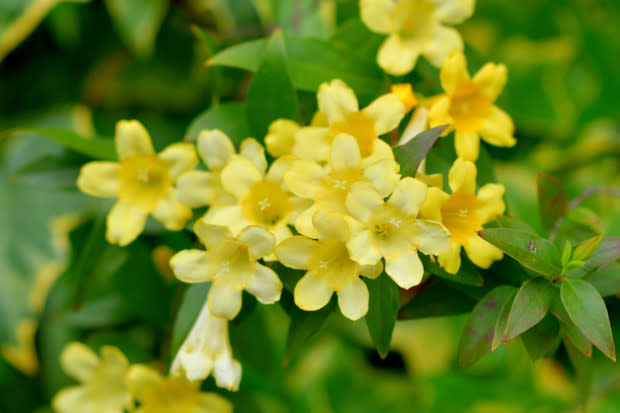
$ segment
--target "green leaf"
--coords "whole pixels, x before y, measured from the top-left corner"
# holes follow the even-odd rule
[[[553,298],[555,294],[555,290],[549,282],[542,278],[535,278],[527,281],[522,285],[517,294],[508,317],[504,338],[505,342],[510,340],[536,325],[547,314]]]
[[[617,260],[620,256],[620,237],[604,237],[601,241],[595,251],[586,260],[583,266],[571,270],[566,273],[566,277],[573,278],[581,278],[595,272],[602,267]]]
[[[583,354],[589,358],[592,354],[592,343],[583,335],[579,329],[572,325],[562,324],[561,329],[563,336],[570,340],[573,345]]]
[[[600,243],[603,239],[603,235],[597,235],[582,242],[576,247],[573,255],[573,259],[578,260],[584,260],[591,256],[598,247]]]
[[[337,27],[329,42],[337,49],[347,54],[352,53],[365,61],[367,66],[377,66],[376,60],[377,52],[381,44],[384,40],[384,36],[370,31],[364,23],[358,18],[352,18]]]
[[[561,260],[561,266],[565,268],[570,261],[571,259],[572,251],[572,247],[570,241],[566,240],[565,243],[564,249],[562,253]]]
[[[467,259],[461,259],[461,266],[456,274],[451,274],[447,272],[440,266],[436,260],[431,260],[427,255],[419,254],[420,258],[423,264],[424,270],[438,277],[452,282],[474,286],[481,286],[484,284],[484,280],[474,265]]]
[[[505,303],[509,300],[516,290],[513,286],[499,286],[488,293],[476,304],[467,322],[459,343],[458,354],[458,362],[460,367],[465,368],[471,366],[475,363],[484,355],[490,351],[497,322],[499,316]]]
[[[105,4],[116,28],[125,44],[138,55],[145,56],[151,53],[154,43],[156,35],[166,15],[169,3],[168,0],[134,0],[130,1],[122,0],[105,0]]]
[[[568,314],[565,309],[561,299],[561,295],[555,295],[553,299],[549,310],[558,320],[567,325],[574,325]]]
[[[206,304],[206,299],[211,283],[206,283],[193,284],[188,287],[185,292],[176,316],[173,329],[170,350],[170,357],[174,358],[197,318],[202,308]]]
[[[389,348],[399,309],[400,302],[399,295],[399,288],[387,274],[382,274],[375,279],[364,279],[368,287],[369,293],[369,308],[365,318],[371,337],[381,358],[383,358],[389,353]]]
[[[70,325],[81,328],[99,328],[111,326],[127,321],[131,318],[131,312],[127,309],[122,296],[115,294],[111,294],[90,301],[86,303],[78,310],[67,314],[65,319]]]
[[[561,274],[560,254],[554,245],[547,240],[535,234],[519,230],[515,230],[506,228],[491,228],[479,231],[479,235],[488,242],[497,247],[516,260],[525,267],[537,273],[550,278],[556,277]]]
[[[502,307],[499,315],[497,319],[495,328],[491,347],[491,351],[495,351],[504,341],[504,337],[509,314],[513,304],[517,291],[515,290],[509,299],[505,301]]]
[[[287,66],[287,51],[285,47],[282,31],[276,31],[269,40],[263,52],[261,61],[250,84],[247,96],[247,117],[251,132],[259,141],[263,141],[268,131],[269,126],[273,121],[282,118],[297,120],[298,110],[297,96]]]
[[[559,180],[549,175],[539,173],[536,177],[538,193],[538,202],[540,218],[543,228],[550,230],[554,227],[555,223],[558,219],[566,214],[567,208],[567,193]]]
[[[536,360],[549,354],[556,349],[559,344],[561,339],[560,332],[560,324],[554,316],[547,314],[540,322],[533,327],[522,334],[521,337],[526,349],[532,360]]]
[[[529,224],[519,221],[507,216],[500,216],[496,218],[499,223],[499,226],[503,228],[509,228],[523,231],[531,233],[535,233],[535,230]]]
[[[24,133],[40,136],[59,143],[70,149],[96,159],[114,161],[118,160],[114,141],[110,139],[90,139],[80,136],[73,131],[54,128],[21,128],[15,131],[17,135]]]
[[[620,292],[620,264],[614,262],[607,265],[603,268],[590,275],[585,277],[584,280],[592,284],[596,288],[600,295],[604,297],[614,295]]]
[[[440,279],[433,279],[404,293],[409,294],[413,293],[413,297],[404,305],[400,309],[398,315],[398,319],[411,319],[447,316],[468,313],[472,310],[476,303],[474,299],[455,288],[454,285]]]
[[[615,362],[615,347],[612,334],[607,311],[604,301],[595,288],[590,284],[582,280],[574,279],[566,279],[562,282],[561,291],[561,297],[565,308],[576,327],[602,352]]]
[[[329,304],[324,307],[316,311],[304,311],[296,307],[292,311],[290,315],[291,317],[286,342],[283,361],[283,366],[286,368],[303,346],[325,323],[331,311],[331,305]]]
[[[321,83],[330,81],[337,78],[342,80],[359,95],[366,96],[376,96],[386,85],[385,76],[378,67],[365,64],[364,60],[351,53],[342,52],[328,42],[319,39],[298,37],[285,34],[284,41],[288,56],[288,68],[295,88],[308,91],[317,91]],[[231,47],[222,51],[208,61],[209,66],[226,66],[240,68],[251,71],[256,71],[259,66],[261,53],[267,42],[266,40],[256,40]]]
[[[249,127],[247,122],[246,109],[245,103],[224,103],[212,107],[204,111],[193,120],[186,132],[186,137],[192,139],[196,139],[201,131],[208,130],[218,129],[225,133],[236,145],[240,144],[242,140],[250,136]]]
[[[587,411],[587,405],[591,394],[593,379],[593,370],[592,359],[586,356],[579,351],[569,339],[564,338],[563,342],[572,363],[576,371],[579,394],[582,403],[583,411]]]
[[[443,125],[421,132],[405,144],[393,148],[395,160],[400,166],[400,174],[404,177],[415,177],[419,166],[441,134],[447,127],[447,125]]]

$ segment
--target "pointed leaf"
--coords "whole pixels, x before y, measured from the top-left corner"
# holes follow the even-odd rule
[[[595,272],[600,268],[615,261],[620,258],[620,237],[604,237],[601,241],[595,251],[585,261],[585,265],[571,270],[566,273],[566,277],[573,278],[581,278]]]
[[[564,324],[569,325],[574,325],[574,324],[563,305],[560,295],[555,295],[552,301],[549,311],[560,321]]]
[[[592,284],[596,288],[600,295],[604,297],[617,294],[620,292],[620,264],[614,262],[605,266],[601,269],[590,275],[585,277],[584,280]]]
[[[492,342],[498,318],[505,302],[509,300],[516,289],[511,286],[499,286],[491,291],[480,300],[471,313],[460,340],[458,352],[458,363],[461,368],[469,367],[479,360],[480,358],[491,350]]]
[[[508,317],[504,339],[508,341],[526,331],[536,325],[547,314],[553,298],[555,294],[555,290],[549,282],[542,278],[535,278],[525,282],[518,291]]]
[[[37,135],[57,142],[67,147],[72,150],[97,159],[112,161],[118,160],[113,139],[91,139],[85,138],[77,134],[73,131],[55,128],[21,128],[15,131],[18,133],[25,133]]]
[[[414,296],[399,310],[398,319],[412,319],[432,317],[437,317],[469,313],[477,302],[471,297],[458,290],[454,285],[440,279],[432,279],[429,283],[429,285],[425,284],[406,291],[405,295],[409,294],[414,290]],[[421,288],[420,292],[415,291],[416,288]]]
[[[562,282],[561,291],[561,297],[565,308],[576,327],[600,350],[608,357],[615,361],[615,347],[606,307],[602,298],[595,288],[590,284],[582,280],[574,279],[566,279]]]
[[[499,315],[497,319],[494,334],[492,343],[491,350],[494,351],[504,342],[504,337],[509,314],[513,304],[517,293],[516,289],[507,301],[503,304]]]
[[[570,325],[562,324],[561,326],[561,330],[564,337],[568,338],[575,347],[577,349],[583,354],[589,357],[592,355],[592,344],[581,332],[581,331],[574,326]]]
[[[400,166],[400,174],[404,177],[415,177],[420,164],[441,134],[447,127],[447,125],[443,125],[421,132],[405,144],[393,148],[395,160]]]
[[[557,220],[566,214],[567,208],[567,194],[559,180],[549,175],[539,173],[536,177],[538,193],[538,204],[541,223],[544,228],[549,230],[553,228]]]
[[[515,230],[506,228],[492,228],[483,230],[478,233],[485,240],[494,245],[516,260],[525,267],[537,273],[552,279],[561,273],[560,256],[559,252],[553,244],[547,240],[535,234],[519,230]]]
[[[521,337],[526,349],[533,361],[549,354],[556,349],[559,344],[561,339],[560,332],[560,324],[554,316],[547,314],[541,321],[532,328],[523,333]]]
[[[391,340],[399,309],[399,288],[389,276],[382,274],[375,279],[364,279],[368,287],[369,293],[369,310],[365,317],[368,328],[372,339],[381,358],[384,358],[388,353]]]
[[[199,115],[192,121],[185,134],[186,138],[196,139],[202,130],[206,130],[219,129],[224,133],[236,144],[240,144],[242,140],[250,136],[249,128],[246,115],[246,107],[245,103],[236,103],[225,103],[210,107]]]

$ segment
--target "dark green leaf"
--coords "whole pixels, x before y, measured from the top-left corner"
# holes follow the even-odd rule
[[[471,366],[487,353],[491,350],[493,338],[497,321],[505,302],[508,301],[516,290],[513,286],[499,286],[491,291],[480,300],[473,310],[468,320],[460,340],[458,351],[458,360],[459,366],[463,368]]]
[[[173,329],[170,350],[170,354],[173,359],[192,327],[206,301],[207,294],[211,284],[209,283],[191,284],[185,291],[182,301],[177,313]]]
[[[443,125],[421,132],[405,144],[393,148],[395,160],[400,166],[400,174],[404,177],[415,176],[419,166],[443,131],[447,128],[447,125]]]
[[[510,340],[536,325],[547,314],[553,298],[556,293],[555,290],[549,282],[542,278],[535,278],[527,281],[522,285],[517,294],[508,317],[504,338],[505,342]]]
[[[584,278],[584,280],[592,284],[596,288],[600,295],[604,297],[616,294],[620,292],[620,264],[614,263],[610,263],[594,273]]]
[[[246,110],[245,103],[223,103],[212,107],[203,112],[192,121],[186,132],[186,137],[192,139],[196,139],[201,131],[206,130],[218,129],[225,133],[234,143],[240,144],[242,140],[250,136],[249,127],[247,123]]]
[[[571,319],[579,330],[600,350],[608,357],[615,361],[615,347],[612,334],[607,311],[604,301],[595,288],[590,284],[582,280],[574,279],[565,279],[562,283],[561,292],[561,296],[563,304]]]
[[[574,325],[568,314],[565,309],[561,299],[561,295],[555,295],[553,299],[549,310],[558,320],[567,325]]]
[[[85,328],[99,328],[114,325],[129,320],[132,315],[120,295],[112,294],[89,301],[76,311],[67,314],[65,318],[68,323],[76,327]]]
[[[80,136],[73,131],[54,128],[21,128],[15,131],[18,133],[25,133],[37,135],[57,142],[75,151],[94,158],[103,160],[114,161],[118,160],[115,148],[114,140],[96,139],[90,139]]]
[[[404,293],[409,295],[413,290],[415,295],[399,310],[398,319],[412,319],[432,317],[437,317],[461,314],[470,312],[477,302],[474,299],[458,290],[454,286],[447,282],[440,279],[432,279],[432,280]],[[414,289],[419,289],[419,292]]]
[[[570,278],[581,278],[595,272],[601,267],[613,262],[620,258],[620,238],[616,237],[606,237],[603,238],[594,252],[590,257],[586,259],[585,264],[581,267],[573,269],[567,272],[566,276]]]
[[[248,123],[254,137],[261,141],[266,137],[270,123],[281,118],[297,120],[298,108],[297,97],[288,68],[288,60],[282,32],[276,31],[266,45],[263,51],[262,58],[249,87],[246,106]]]
[[[517,291],[515,290],[509,299],[504,302],[497,320],[494,332],[493,339],[491,347],[491,351],[495,351],[504,341],[504,337],[509,314],[513,304]]]
[[[542,226],[548,230],[552,229],[555,223],[558,219],[566,214],[567,208],[567,193],[559,180],[549,175],[539,173],[537,176],[538,202],[540,218]]]
[[[338,26],[330,39],[330,43],[337,49],[347,54],[352,53],[365,61],[368,66],[376,66],[376,58],[378,49],[384,40],[384,36],[371,32],[365,24],[358,18],[353,18]]]
[[[384,358],[388,353],[391,340],[400,305],[399,294],[399,287],[386,274],[382,274],[375,279],[365,279],[369,292],[369,308],[365,318],[372,339],[381,358]]]
[[[522,334],[521,337],[526,349],[533,361],[547,355],[556,349],[559,344],[561,339],[560,332],[560,324],[554,316],[547,314],[540,322],[533,327]]]
[[[436,276],[449,281],[462,284],[476,286],[481,286],[484,284],[484,280],[478,271],[468,259],[461,259],[461,266],[457,274],[451,274],[447,272],[440,266],[436,260],[431,260],[427,255],[420,254],[420,258],[423,264],[425,270]]]
[[[291,314],[291,320],[289,326],[283,362],[284,367],[288,366],[295,356],[303,346],[325,323],[331,311],[331,307],[329,304],[320,310],[308,312],[295,307]]]
[[[583,335],[579,329],[574,326],[570,325],[562,324],[561,329],[564,337],[568,338],[575,347],[577,349],[582,353],[588,357],[592,356],[592,343]]]
[[[537,273],[553,279],[561,273],[560,261],[560,254],[554,245],[547,240],[535,234],[519,230],[515,230],[506,228],[491,228],[480,231],[479,234],[485,240],[494,245],[516,260],[525,267]]]

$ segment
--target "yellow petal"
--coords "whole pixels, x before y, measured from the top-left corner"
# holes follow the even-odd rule
[[[378,52],[377,59],[379,66],[388,73],[394,75],[403,75],[411,71],[414,67],[423,49],[423,43],[414,41],[406,41],[396,34],[391,34],[382,44]]]
[[[384,159],[373,164],[364,169],[364,175],[376,190],[377,190],[381,197],[386,197],[393,192],[394,189],[400,180],[400,174],[398,173],[400,166],[395,161],[388,159]]]
[[[388,93],[376,99],[369,105],[363,111],[367,116],[374,120],[375,131],[377,135],[382,135],[391,131],[399,125],[405,114],[405,106],[397,95],[393,93]]]
[[[231,320],[238,314],[241,308],[242,300],[242,295],[240,290],[233,289],[225,284],[215,282],[209,290],[207,301],[209,310],[214,317],[225,318],[223,319]]]
[[[340,133],[335,137],[330,150],[330,166],[334,169],[338,169],[359,168],[361,161],[361,153],[356,139],[352,136],[344,133]]]
[[[428,189],[424,183],[417,179],[410,177],[405,177],[398,183],[389,199],[389,203],[395,206],[401,210],[406,214],[415,218],[426,197]]]
[[[449,232],[441,223],[423,220],[415,220],[416,234],[416,240],[415,242],[416,248],[425,254],[430,255],[437,255],[449,250],[451,239]]]
[[[312,218],[314,214],[318,209],[316,202],[312,207],[300,213],[297,217],[295,224],[295,229],[301,234],[307,237],[312,238],[318,238],[318,233],[314,227],[312,222]]]
[[[477,235],[474,235],[468,239],[466,244],[464,246],[466,252],[470,260],[479,267],[484,269],[489,268],[492,263],[502,258],[503,254],[501,250],[487,242]]]
[[[238,240],[247,246],[251,257],[257,259],[266,255],[271,254],[274,250],[276,241],[274,235],[265,228],[260,226],[250,226],[241,231],[238,237]]]
[[[372,31],[379,33],[389,33],[394,30],[394,26],[392,22],[392,15],[394,11],[396,3],[392,0],[360,0],[360,16],[365,25]]]
[[[278,186],[282,186],[285,184],[284,177],[292,167],[297,161],[296,157],[290,155],[286,155],[281,157],[277,159],[272,163],[266,176],[266,179],[270,182]]]
[[[427,192],[427,196],[420,210],[419,215],[424,218],[427,219],[440,222],[441,220],[441,208],[445,202],[449,199],[449,195],[440,189],[435,187],[430,187]]]
[[[209,214],[209,220],[204,222],[211,224],[215,224],[227,227],[235,237],[245,228],[251,224],[245,217],[241,209],[241,206],[237,204],[238,205],[226,206],[215,209],[212,214]]]
[[[390,259],[386,259],[386,264],[385,271],[396,283],[401,288],[407,289],[419,284],[423,277],[424,269],[418,255],[415,251],[413,253]]]
[[[302,277],[296,285],[294,291],[294,300],[296,305],[303,310],[308,311],[315,311],[325,306],[329,301],[333,293],[333,292],[322,279],[314,277],[311,273],[308,273]]]
[[[478,133],[462,132],[457,130],[455,133],[455,148],[457,155],[467,161],[475,162],[478,158],[479,152],[480,139]]]
[[[215,225],[205,222],[202,219],[197,221],[194,226],[194,231],[199,238],[202,244],[206,246],[208,250],[216,247],[220,244],[227,241],[232,241],[233,239],[231,232],[226,226],[220,225]]]
[[[242,143],[240,149],[240,155],[252,161],[256,167],[260,172],[262,176],[265,171],[267,166],[267,162],[265,157],[264,150],[263,146],[254,139],[250,138],[246,138]]]
[[[504,194],[505,190],[504,186],[500,184],[486,184],[479,190],[477,195],[480,205],[476,211],[479,215],[482,223],[484,224],[494,219],[498,216],[503,214],[505,210],[505,205],[502,198]]]
[[[317,242],[304,236],[297,235],[289,238],[279,243],[276,249],[276,255],[283,265],[296,269],[307,269],[309,261],[312,255]]]
[[[296,160],[289,170],[284,176],[284,181],[289,190],[298,196],[305,198],[313,198],[317,192],[321,187],[321,180],[326,174],[323,168],[316,162],[307,160]]]
[[[192,210],[186,205],[180,202],[177,198],[175,190],[171,188],[168,193],[167,197],[159,202],[152,214],[156,219],[163,223],[167,230],[176,231],[181,230],[192,216]]]
[[[346,206],[353,217],[363,222],[367,222],[372,213],[378,206],[383,204],[383,199],[369,183],[365,182],[356,182],[350,187],[350,191],[346,200]]]
[[[320,240],[337,240],[345,242],[349,239],[349,232],[348,227],[343,217],[337,214],[327,212],[319,209],[313,216],[313,225],[318,233]]]
[[[441,0],[437,2],[436,1],[437,7],[434,14],[441,22],[451,24],[459,24],[472,15],[474,10],[475,0]]]
[[[60,361],[64,371],[72,377],[81,382],[87,381],[92,375],[99,364],[99,359],[95,353],[87,346],[78,342],[72,342],[66,346],[62,351]]]
[[[145,365],[133,365],[129,370],[126,377],[131,395],[136,399],[140,401],[157,390],[163,381],[164,380],[161,374],[152,368]]]
[[[448,57],[443,64],[440,73],[440,79],[443,90],[447,93],[450,94],[460,85],[469,81],[470,80],[470,76],[467,70],[467,65],[465,57],[462,52],[456,52]]]
[[[360,274],[368,278],[374,279],[376,278],[382,273],[383,269],[383,261],[379,260],[376,264],[372,265],[360,265],[359,270]]]
[[[516,141],[513,135],[514,131],[514,126],[510,117],[503,111],[496,106],[492,106],[488,116],[484,121],[479,133],[482,139],[492,145],[504,147],[510,147],[515,145]]]
[[[428,116],[429,112],[428,108],[423,106],[419,106],[413,113],[406,127],[398,141],[398,145],[404,145],[420,133],[426,130],[427,125],[428,121]]]
[[[476,178],[477,172],[475,164],[473,162],[467,161],[461,158],[457,158],[450,170],[449,175],[449,185],[453,193],[475,194]]]
[[[290,154],[293,148],[295,140],[295,135],[300,128],[300,127],[296,122],[286,119],[278,119],[269,126],[268,134],[265,138],[265,142],[268,152],[274,157]]]
[[[349,113],[358,111],[358,101],[352,89],[339,79],[335,79],[328,83],[321,84],[317,93],[318,106],[320,111],[325,114],[330,125],[336,122],[343,121]]]
[[[233,405],[227,400],[223,397],[218,394],[214,393],[201,393],[199,396],[199,410],[195,413],[233,413]]]
[[[222,171],[221,176],[221,181],[224,188],[230,193],[238,198],[242,197],[251,189],[253,185],[262,180],[263,175],[253,162],[248,159],[239,156],[235,156]]]
[[[106,238],[110,243],[125,246],[137,238],[143,230],[147,217],[147,213],[140,209],[131,205],[118,201],[110,211],[107,217],[107,223]]]
[[[77,182],[78,188],[83,192],[89,195],[107,198],[114,198],[118,197],[119,187],[119,177],[118,179],[119,164],[112,162],[89,162],[82,167]]]
[[[180,175],[193,169],[198,165],[198,158],[193,144],[187,143],[176,143],[169,146],[157,155],[164,163],[167,167],[170,178],[174,181],[176,181]]]
[[[418,100],[414,94],[410,83],[402,83],[398,84],[392,84],[390,88],[391,93],[395,94],[403,104],[405,107],[405,112],[408,112],[414,107],[418,104]]]
[[[199,136],[197,142],[198,151],[201,157],[210,170],[217,171],[221,170],[226,164],[235,152],[233,144],[227,136],[219,130],[212,130],[208,131],[202,131]]]
[[[461,246],[454,242],[450,242],[450,248],[444,252],[438,255],[438,260],[441,267],[445,269],[448,273],[453,274],[457,274],[461,264],[461,258],[460,256]]]
[[[449,27],[438,25],[433,32],[433,36],[429,43],[425,47],[423,53],[434,66],[441,67],[451,54],[456,51],[461,52],[463,49],[463,42],[459,33],[456,29]]]
[[[303,127],[296,134],[292,154],[296,156],[300,159],[313,160],[319,161],[326,160],[328,156],[330,146],[328,141],[327,134],[328,128],[324,127]]]
[[[84,386],[71,386],[63,389],[55,395],[52,401],[52,405],[55,411],[61,413],[83,413],[87,409],[93,407],[93,403],[89,397]]]
[[[473,79],[474,84],[478,85],[478,89],[492,101],[494,101],[504,88],[507,80],[507,70],[505,65],[501,64],[487,63],[477,72]]]
[[[368,310],[369,293],[366,284],[356,276],[351,283],[337,293],[339,306],[343,315],[348,318],[355,321],[367,314]]]
[[[365,168],[370,166],[377,162],[384,160],[389,160],[394,161],[394,156],[392,148],[389,144],[384,141],[380,139],[376,139],[374,142],[373,152],[368,156],[362,159],[361,168]]]
[[[371,242],[369,232],[366,230],[352,237],[346,244],[348,250],[351,258],[363,266],[368,265],[375,265],[381,258],[380,254]]]
[[[433,128],[439,126],[445,125],[449,125],[448,129],[443,133],[444,137],[448,130],[453,129],[453,125],[454,121],[449,113],[450,105],[450,98],[445,95],[440,95],[432,104],[429,109],[428,118],[429,127]]]
[[[282,284],[276,273],[271,269],[260,264],[256,264],[256,273],[252,279],[251,283],[247,287],[247,291],[254,295],[259,302],[263,304],[272,304],[280,299],[282,288]]]
[[[196,170],[187,172],[180,176],[177,182],[177,196],[179,200],[191,208],[195,208],[208,205],[216,198],[216,189],[213,181],[216,177],[210,172]]]
[[[207,281],[210,279],[208,271],[208,261],[206,252],[199,250],[182,250],[173,256],[169,262],[175,276],[181,281],[188,283],[198,283]]]
[[[154,154],[154,152],[149,134],[141,123],[136,120],[129,120],[131,121],[122,120],[117,123],[116,128],[116,135],[115,139],[117,152],[120,160],[140,155],[149,155]]]

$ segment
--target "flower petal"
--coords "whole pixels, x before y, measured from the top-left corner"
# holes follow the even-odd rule
[[[352,136],[344,133],[339,133],[334,139],[330,151],[330,166],[334,169],[338,169],[359,168],[361,161],[361,153],[356,139]]]
[[[63,389],[56,394],[52,400],[52,404],[54,411],[62,413],[80,413],[92,406],[93,403],[89,397],[84,386],[70,386]]]
[[[459,24],[472,15],[474,10],[475,0],[435,0],[436,8],[434,14],[441,22],[451,24]]]
[[[382,44],[378,52],[377,59],[379,66],[388,73],[394,75],[403,75],[411,71],[414,67],[419,57],[423,50],[423,43],[416,41],[406,41],[396,34],[391,34]]]
[[[312,255],[317,242],[304,236],[297,235],[289,238],[279,243],[276,249],[276,255],[283,265],[296,269],[307,269],[309,261]]]
[[[297,161],[296,157],[290,155],[286,155],[277,159],[272,163],[266,176],[266,179],[270,182],[276,185],[281,186],[285,184],[284,177],[287,173]]]
[[[417,253],[414,251],[413,253],[405,255],[392,259],[386,259],[386,264],[385,271],[396,283],[400,288],[408,289],[420,283],[423,277],[424,269]]]
[[[419,212],[419,216],[427,219],[440,222],[442,220],[441,213],[441,208],[445,202],[449,199],[450,195],[449,195],[442,190],[438,188],[434,187],[429,187],[426,198]]]
[[[446,27],[439,25],[434,30],[432,39],[426,46],[423,52],[425,57],[427,57],[432,64],[441,68],[445,60],[455,51],[461,52],[463,49],[463,42],[459,33],[457,30],[451,27]]]
[[[179,200],[191,208],[195,208],[207,205],[213,202],[216,196],[216,189],[213,181],[216,176],[210,172],[194,170],[182,174],[177,181],[177,196]],[[220,179],[218,175],[216,179]]]
[[[380,254],[372,244],[368,230],[365,230],[351,238],[346,245],[351,258],[363,266],[366,265],[375,265],[381,258]]]
[[[305,198],[313,198],[317,192],[321,187],[321,180],[326,174],[325,170],[316,162],[308,160],[296,160],[284,177],[284,181],[286,185],[293,194]]]
[[[444,62],[440,72],[440,79],[443,90],[447,93],[450,94],[460,85],[464,84],[470,80],[470,76],[467,69],[467,65],[464,53],[458,52],[449,56]]]
[[[405,114],[405,106],[397,95],[393,93],[388,93],[376,99],[369,105],[363,111],[367,116],[374,120],[375,132],[378,135],[382,135],[393,130],[399,125]]]
[[[437,255],[442,253],[449,249],[451,241],[450,233],[448,231],[441,223],[437,222],[422,220],[415,220],[416,234],[416,241],[414,244],[418,250],[428,255]]]
[[[269,153],[274,157],[280,157],[280,156],[292,153],[292,149],[295,141],[295,135],[300,128],[300,126],[294,121],[287,119],[276,119],[269,127],[268,133],[265,139],[265,144]]]
[[[505,65],[501,64],[487,63],[477,72],[473,79],[474,83],[482,93],[486,95],[491,101],[494,101],[504,88],[507,80],[507,69]]]
[[[78,188],[83,192],[89,195],[106,198],[114,198],[118,197],[119,187],[119,177],[118,179],[119,164],[114,162],[100,162],[90,162],[82,166],[77,182]]]
[[[232,391],[238,391],[242,372],[240,363],[230,357],[223,357],[216,360],[214,364],[214,376],[217,386]]]
[[[495,146],[510,147],[515,145],[516,141],[513,135],[514,131],[514,126],[511,118],[503,111],[496,106],[492,106],[490,111],[487,117],[484,121],[482,127],[479,131],[481,138],[488,143]]]
[[[474,235],[469,238],[464,246],[466,252],[470,260],[477,266],[481,268],[486,269],[490,267],[492,263],[502,258],[503,254],[501,250],[487,242],[477,235]]]
[[[85,382],[90,378],[99,364],[99,359],[95,353],[87,346],[79,342],[72,342],[67,345],[61,353],[60,362],[63,368],[66,373],[80,382]]]
[[[234,147],[228,136],[219,130],[211,130],[209,131],[202,131],[197,140],[197,146],[200,156],[203,160],[210,170],[217,171],[223,168],[235,152]]]
[[[128,383],[130,391],[133,397],[139,401],[141,401],[150,394],[156,391],[164,380],[161,374],[152,368],[145,365],[132,365],[127,374],[126,379]]]
[[[183,250],[175,254],[170,261],[170,265],[176,278],[187,283],[197,283],[204,282],[209,280],[207,252],[193,249],[191,250]]]
[[[117,151],[120,160],[140,155],[152,155],[154,152],[150,137],[148,133],[142,124],[136,120],[122,120],[117,123],[116,128],[116,134],[115,138]]]
[[[221,413],[233,413],[233,404],[223,397],[218,394],[214,393],[200,393],[199,398],[199,410],[194,413],[210,413],[214,412]]]
[[[261,173],[262,176],[265,171],[267,166],[267,162],[265,157],[264,150],[263,146],[254,139],[252,138],[246,138],[241,144],[240,151],[240,155],[252,161],[256,167]]]
[[[230,162],[223,169],[221,175],[221,180],[223,187],[237,198],[241,198],[251,189],[253,185],[262,180],[263,174],[251,160],[238,156],[234,156]]]
[[[394,161],[390,159],[384,159],[371,165],[364,169],[364,175],[376,190],[377,190],[381,197],[386,197],[393,192],[400,179],[400,174],[398,173],[400,166]]]
[[[137,238],[143,230],[146,220],[148,214],[144,211],[136,207],[119,201],[111,209],[107,217],[107,223],[106,238],[110,243],[125,246]]]
[[[157,155],[164,163],[168,169],[168,174],[173,181],[176,181],[180,175],[193,169],[198,165],[198,157],[193,144],[187,143],[177,143],[170,145]]]
[[[275,272],[272,269],[260,264],[256,264],[256,273],[247,287],[247,291],[254,295],[259,302],[263,304],[272,304],[280,299],[282,288],[282,283]]]
[[[209,310],[214,317],[225,318],[223,319],[231,320],[238,314],[241,308],[242,300],[242,292],[239,290],[235,290],[223,283],[213,283],[208,293],[207,301]]]
[[[317,210],[318,212],[318,205],[315,203],[313,206],[302,212],[298,215],[295,221],[295,229],[301,234],[307,237],[312,238],[318,238],[318,233],[314,227],[312,222],[312,218]]]
[[[249,226],[241,231],[237,239],[248,247],[248,251],[252,258],[258,259],[259,258],[272,253],[275,247],[275,236],[265,228],[261,226]]]
[[[480,142],[480,138],[478,133],[472,132],[465,132],[456,130],[455,135],[455,148],[457,155],[465,160],[469,161],[474,162],[478,159]]]
[[[329,301],[333,293],[324,280],[314,276],[309,271],[297,283],[294,290],[294,300],[296,305],[303,310],[308,311],[315,311],[325,306]]]
[[[438,255],[438,260],[441,267],[445,269],[448,273],[453,274],[457,274],[461,264],[461,258],[460,256],[461,246],[455,242],[450,242],[450,248],[444,252]]]
[[[375,209],[379,206],[383,204],[383,199],[377,191],[368,182],[357,182],[350,186],[350,190],[346,200],[346,205],[352,216],[363,222],[367,222]]]
[[[360,0],[360,16],[365,25],[372,31],[379,33],[389,33],[393,31],[394,27],[392,20],[392,14],[394,11],[396,3],[392,0]]]
[[[505,190],[504,186],[500,184],[486,184],[479,190],[477,195],[480,205],[477,210],[478,213],[483,224],[484,224],[494,219],[498,216],[503,214],[505,210],[505,204],[502,198],[504,194]]]
[[[216,223],[217,225],[226,226],[231,231],[234,236],[236,236],[245,228],[250,225],[249,221],[245,217],[239,204],[236,205],[221,207],[214,210],[209,216],[209,220],[205,222],[211,224]]]
[[[180,202],[177,198],[175,190],[171,188],[168,193],[167,197],[159,202],[152,214],[156,219],[163,223],[167,230],[178,231],[184,227],[188,220],[192,218],[192,211],[190,207]]]
[[[330,213],[319,209],[314,215],[312,219],[313,225],[318,233],[320,240],[337,240],[345,242],[349,239],[349,229],[343,217],[338,214]]]
[[[230,230],[227,226],[220,225],[216,225],[204,222],[204,220],[200,219],[194,225],[194,232],[199,238],[202,244],[206,246],[208,249],[212,249],[226,241],[232,241],[233,237]]]
[[[430,107],[429,111],[428,116],[429,127],[433,128],[438,126],[445,125],[449,125],[449,128],[443,133],[444,137],[449,129],[453,129],[453,125],[454,121],[449,113],[450,105],[450,98],[445,95],[440,95],[433,103]]]
[[[389,200],[390,204],[395,206],[401,210],[406,214],[410,216],[415,217],[426,198],[428,189],[426,185],[421,181],[415,178],[409,177],[405,177],[397,184]]]
[[[338,301],[341,312],[346,317],[352,320],[357,320],[367,314],[369,301],[369,292],[365,283],[357,277],[355,277],[352,282],[347,285],[344,289],[338,292]]]
[[[461,158],[457,158],[454,163],[449,172],[449,185],[453,193],[474,194],[476,186],[476,178],[477,172],[475,164],[473,162],[467,161]]]
[[[300,159],[321,161],[327,159],[328,157],[330,145],[327,136],[328,127],[303,127],[296,133],[292,153]]]
[[[383,261],[379,260],[376,264],[372,265],[360,265],[359,270],[360,274],[367,278],[374,279],[376,278],[382,273],[383,269]]]
[[[359,108],[357,99],[352,89],[339,79],[335,79],[328,83],[321,84],[317,93],[318,106],[320,111],[325,114],[330,125],[336,122],[343,121],[348,114],[353,112],[357,112]]]

